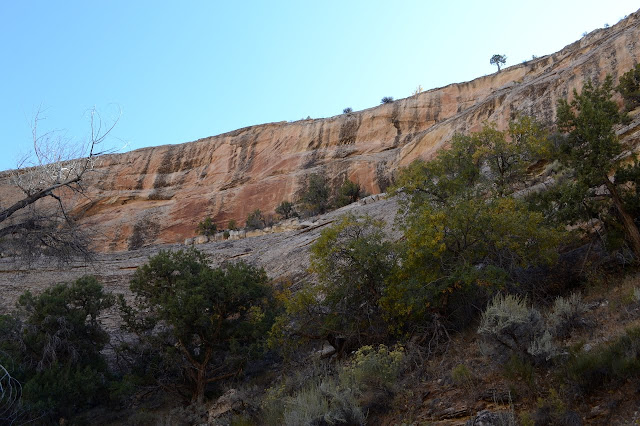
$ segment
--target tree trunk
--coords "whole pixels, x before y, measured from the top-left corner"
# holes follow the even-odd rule
[[[614,184],[607,176],[605,176],[604,183],[611,195],[614,205],[620,216],[626,234],[632,246],[636,262],[640,261],[640,232],[631,215],[626,210]]]
[[[206,365],[199,365],[198,367],[194,392],[192,396],[192,403],[196,403],[201,404],[203,403],[204,399],[205,388],[207,383],[206,376]]]

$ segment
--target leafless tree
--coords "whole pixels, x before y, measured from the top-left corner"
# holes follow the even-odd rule
[[[7,424],[11,425],[20,419],[21,407],[20,400],[22,393],[22,388],[20,382],[14,378],[6,368],[0,363],[0,422],[3,424]]]
[[[63,263],[79,256],[87,259],[91,258],[88,234],[77,226],[78,215],[71,212],[81,198],[85,196],[87,174],[96,169],[98,157],[108,152],[99,149],[117,123],[117,118],[109,126],[104,126],[100,115],[93,109],[89,111],[90,117],[90,135],[87,141],[81,144],[73,143],[63,137],[60,132],[55,131],[39,134],[40,113],[36,114],[32,126],[33,154],[21,161],[18,168],[10,172],[10,181],[14,193],[7,206],[0,199],[0,250],[30,264],[41,255],[53,256]]]

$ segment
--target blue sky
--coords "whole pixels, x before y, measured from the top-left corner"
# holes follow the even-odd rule
[[[0,2],[0,147],[0,170],[14,168],[19,157],[31,149],[31,122],[36,111],[41,110],[41,131],[56,130],[72,142],[86,139],[89,128],[87,111],[95,106],[105,120],[120,117],[108,146],[122,152],[142,147],[185,142],[260,123],[334,116],[347,107],[357,110],[376,106],[383,96],[408,97],[418,85],[430,89],[496,72],[488,59],[495,53],[507,55],[507,66],[556,51],[606,23],[612,25],[639,6],[636,1],[550,1],[524,2],[502,1],[331,1],[191,1],[175,2],[145,1],[8,1]]]

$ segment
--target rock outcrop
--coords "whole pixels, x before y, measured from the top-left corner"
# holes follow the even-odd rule
[[[194,236],[197,222],[210,215],[221,228],[232,218],[241,224],[249,213],[257,208],[270,213],[283,200],[294,200],[304,178],[312,173],[324,172],[334,186],[347,178],[359,182],[370,194],[384,191],[398,169],[419,157],[428,158],[448,143],[454,133],[478,130],[486,119],[504,128],[509,120],[519,115],[531,115],[548,124],[553,124],[557,99],[571,96],[572,89],[579,89],[586,79],[601,81],[608,74],[618,77],[637,63],[640,52],[640,13],[636,12],[612,27],[595,31],[556,53],[504,69],[500,72],[467,82],[430,90],[389,104],[328,118],[257,125],[179,145],[165,145],[102,157],[88,184],[90,198],[78,204],[77,211],[83,213],[82,224],[94,230],[96,248],[101,251],[118,251],[134,249],[147,245],[179,242]],[[0,193],[4,201],[12,198],[7,172],[0,174]]]

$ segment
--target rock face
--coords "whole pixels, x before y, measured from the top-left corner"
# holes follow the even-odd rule
[[[323,172],[335,187],[346,178],[359,182],[369,193],[383,192],[398,169],[419,157],[428,158],[448,143],[454,133],[477,131],[485,120],[496,122],[499,128],[504,128],[509,120],[519,115],[530,115],[548,124],[553,124],[557,98],[570,96],[573,89],[580,89],[586,78],[601,82],[608,73],[617,78],[637,63],[640,52],[640,11],[612,27],[597,30],[554,54],[539,58],[466,83],[453,84],[369,109],[328,118],[257,125],[179,145],[166,145],[103,157],[89,183],[90,200],[80,202],[76,210],[84,212],[83,224],[95,230],[97,250],[118,251],[134,249],[147,245],[179,242],[194,236],[197,223],[209,215],[221,228],[232,218],[242,224],[249,213],[258,208],[269,214],[282,200],[294,200],[302,182],[308,174]],[[3,199],[12,198],[6,173],[0,176],[0,193]]]

